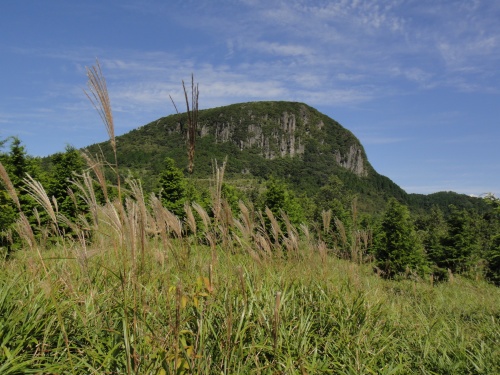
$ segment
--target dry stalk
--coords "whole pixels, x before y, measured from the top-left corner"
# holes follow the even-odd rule
[[[221,216],[222,220],[221,220],[224,225],[228,228],[233,227],[234,225],[234,219],[232,210],[230,204],[224,199],[222,199],[221,204],[222,209],[221,211],[222,215]]]
[[[182,238],[182,223],[180,219],[174,214],[170,211],[168,209],[164,208],[163,213],[163,217],[167,226],[168,230],[172,231],[176,236],[178,239]]]
[[[282,210],[280,210],[282,218],[285,224],[287,232],[283,239],[288,254],[294,254],[298,259],[299,255],[299,235],[297,230],[292,224],[287,214]]]
[[[227,157],[226,157],[221,167],[219,167],[216,159],[213,163],[213,167],[214,185],[212,191],[212,198],[213,206],[212,208],[216,221],[219,221],[222,207],[222,188],[225,169],[227,161]]]
[[[265,212],[271,224],[271,230],[274,240],[275,246],[277,247],[279,246],[280,236],[282,233],[279,223],[275,217],[272,211],[267,207],[266,206],[265,211]]]
[[[6,190],[10,198],[13,200],[17,207],[19,212],[21,211],[21,207],[19,199],[16,191],[3,164],[0,161],[0,179],[4,184],[6,188]]]
[[[20,211],[20,216],[14,225],[14,229],[18,234],[22,240],[26,242],[26,243],[32,251],[36,246],[36,239],[29,221],[24,213]]]
[[[80,193],[80,197],[84,200],[88,207],[92,215],[94,224],[94,228],[98,228],[97,227],[99,223],[98,210],[99,206],[96,198],[93,184],[93,180],[88,172],[86,172],[81,176],[83,183],[75,181],[70,182],[77,187]]]
[[[145,264],[145,257],[146,235],[146,230],[148,226],[148,217],[149,217],[145,198],[140,180],[130,179],[126,181],[130,187],[132,195],[135,199],[134,203],[138,210],[138,215],[135,222],[138,226],[139,236],[140,236],[141,254],[141,264],[143,268]]]
[[[318,252],[320,256],[322,263],[324,264],[326,263],[327,253],[327,247],[325,242],[320,240],[318,243]]]
[[[206,211],[202,206],[195,202],[194,203],[193,201],[192,206],[201,218],[203,222],[205,229],[205,230],[209,230],[211,225],[211,219],[207,212]]]
[[[91,67],[86,67],[88,80],[87,84],[90,90],[90,94],[86,91],[84,91],[101,118],[106,128],[114,155],[117,181],[118,189],[118,197],[120,202],[121,200],[120,177],[118,171],[117,149],[116,145],[114,121],[107,86],[99,61],[96,58],[96,65]]]
[[[253,240],[258,250],[260,250],[266,257],[271,258],[272,256],[272,247],[269,239],[268,236],[258,232],[254,234],[254,238]]]
[[[121,248],[123,245],[123,240],[125,235],[124,230],[125,230],[123,222],[119,212],[118,213],[117,205],[110,202],[108,202],[105,206],[100,206],[97,215],[100,216],[104,216],[102,221],[106,224],[110,225],[118,236],[119,240],[119,247]],[[109,232],[104,234],[109,235]]]
[[[197,230],[197,226],[195,218],[191,207],[189,203],[187,201],[184,206],[184,209],[186,214],[186,218],[185,220],[189,228],[193,234],[195,236],[196,236]]]
[[[35,180],[28,174],[24,181],[25,185],[26,185],[25,189],[32,198],[43,207],[49,216],[53,223],[56,229],[56,233],[59,234],[59,228],[57,220],[57,205],[55,205],[55,209],[50,198],[48,196],[44,188],[40,182]]]
[[[247,305],[248,299],[246,285],[245,281],[243,268],[240,266],[238,266],[237,269],[238,278],[240,283],[241,288],[245,303],[245,305]]]
[[[188,120],[187,142],[188,144],[188,172],[192,175],[194,168],[194,164],[195,148],[199,109],[198,111],[199,93],[199,89],[198,84],[194,85],[194,76],[192,73],[191,80],[191,107],[189,100],[187,91],[183,80],[182,83],[186,104]],[[179,114],[177,107],[171,96],[170,97],[171,101],[173,104],[177,114]]]
[[[81,154],[86,161],[87,165],[92,169],[95,174],[104,196],[105,200],[108,201],[107,181],[106,180],[103,168],[103,163],[97,154],[94,160],[91,155],[86,152],[82,152]],[[102,155],[102,149],[101,152]]]
[[[241,220],[237,219],[234,219],[233,224],[234,222],[234,227],[239,231],[239,235],[243,237],[246,241],[249,237],[247,232],[246,234],[246,229]]]
[[[136,261],[136,255],[139,226],[139,210],[136,202],[129,198],[126,198],[125,203],[126,210],[125,211],[125,216],[123,222],[123,227],[124,243],[125,247],[130,245],[132,259],[134,268],[135,269]]]
[[[238,204],[240,211],[240,216],[242,224],[240,229],[245,238],[248,239],[253,234],[254,228],[254,223],[252,218],[250,214],[250,209],[245,205],[243,201],[240,200]]]
[[[198,100],[199,96],[198,83],[195,87],[194,82],[194,77],[192,74],[191,91],[191,97],[192,109],[189,108],[189,102],[186,87],[183,80],[183,86],[185,97],[188,116],[188,157],[189,163],[188,167],[188,171],[191,175],[195,167],[194,166],[195,146],[197,129],[198,117]]]
[[[332,210],[330,209],[326,211],[324,209],[321,214],[323,226],[323,230],[325,233],[329,233],[332,216]]]

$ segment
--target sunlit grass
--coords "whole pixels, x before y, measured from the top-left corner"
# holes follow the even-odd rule
[[[74,218],[63,217],[40,183],[28,179],[29,192],[51,220],[32,229],[22,210],[15,228],[25,247],[0,263],[0,374],[318,374],[500,374],[500,289],[482,282],[453,277],[447,283],[435,284],[430,280],[385,281],[375,274],[367,256],[368,233],[356,231],[353,244],[344,243],[344,249],[331,249],[304,225],[294,227],[283,212],[278,218],[272,211],[259,212],[241,202],[237,216],[221,196],[225,164],[215,169],[212,184],[212,205],[208,210],[193,202],[185,206],[186,219],[182,220],[163,207],[157,196],[145,197],[139,182],[131,180],[117,187],[118,199],[110,198],[102,167],[107,164],[86,155],[97,181],[87,172],[74,185],[74,193],[85,201],[89,212]],[[114,148],[114,127],[101,68],[89,71],[94,102],[105,123]],[[15,202],[19,203],[6,172],[1,177]],[[98,203],[96,187],[102,188],[103,204]],[[332,221],[331,214],[324,213],[324,221]],[[115,158],[114,170],[120,182]],[[345,229],[340,221],[336,227]]]
[[[93,255],[86,258],[75,254],[76,249],[55,248],[44,252],[45,271],[40,261],[29,252],[20,252],[11,260],[2,264],[0,311],[2,318],[0,368],[2,374],[25,372],[64,373],[228,373],[344,373],[348,374],[391,373],[499,373],[499,341],[500,291],[493,286],[457,278],[451,283],[434,286],[424,282],[396,282],[379,279],[368,267],[329,257],[326,261],[311,253],[299,259],[269,259],[260,265],[247,255],[228,253],[218,247],[216,264],[208,247],[196,246],[179,266],[159,250],[147,253],[142,273],[132,269],[122,274],[121,260],[106,249],[88,249]],[[187,251],[181,245],[172,251]],[[281,298],[277,306],[277,292]],[[65,345],[65,334],[70,342]]]

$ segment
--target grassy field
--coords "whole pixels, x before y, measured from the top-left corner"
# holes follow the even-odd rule
[[[500,288],[456,277],[447,283],[433,285],[429,282],[387,281],[376,276],[369,265],[361,265],[329,256],[324,257],[312,248],[300,247],[300,253],[289,259],[275,257],[258,260],[246,254],[191,244],[186,240],[177,240],[165,247],[159,242],[148,242],[142,255],[138,254],[135,261],[110,242],[102,241],[98,246],[87,248],[58,245],[37,254],[32,251],[18,252],[15,258],[1,264],[0,291],[0,374],[34,373],[81,374],[230,374],[239,373],[272,374],[500,374]]]
[[[208,212],[197,204],[185,205],[185,218],[181,220],[166,209],[156,196],[145,197],[139,183],[132,180],[117,186],[118,199],[108,199],[102,164],[89,159],[96,181],[87,172],[75,183],[72,195],[86,202],[85,213],[71,219],[62,215],[41,184],[28,178],[26,190],[39,205],[39,228],[30,224],[11,181],[5,171],[0,176],[19,212],[14,234],[25,246],[0,261],[0,374],[360,374],[500,374],[500,288],[451,275],[446,283],[434,284],[431,279],[392,281],[379,278],[373,271],[367,252],[369,234],[355,229],[351,248],[330,249],[306,225],[295,228],[284,214],[277,218],[269,209],[262,213],[240,203],[239,212],[233,212],[221,197],[224,166],[215,169],[212,185],[212,205]],[[91,91],[107,128],[117,163],[112,116],[105,85],[99,66],[89,73]],[[100,188],[105,201],[100,205],[96,189]],[[324,231],[329,227],[324,214]]]

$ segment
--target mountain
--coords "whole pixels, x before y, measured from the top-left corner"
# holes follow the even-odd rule
[[[242,188],[249,186],[250,182],[262,181],[272,176],[285,180],[298,194],[313,196],[335,176],[341,181],[343,194],[358,196],[361,210],[374,212],[382,208],[389,197],[394,197],[407,204],[417,204],[429,202],[418,195],[410,195],[388,178],[377,173],[369,162],[363,146],[353,134],[334,120],[304,103],[277,101],[265,101],[236,104],[199,111],[193,179],[205,179],[212,174],[214,159],[221,163],[227,156],[226,180]],[[156,188],[158,174],[162,171],[165,158],[170,157],[181,167],[187,166],[186,136],[187,128],[187,113],[182,113],[161,118],[116,138],[119,164],[121,168],[130,170],[133,176],[141,178],[147,191]],[[109,141],[86,148],[92,153],[99,153],[101,148],[107,160],[113,160]]]

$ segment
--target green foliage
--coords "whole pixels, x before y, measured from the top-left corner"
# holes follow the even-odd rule
[[[488,267],[486,271],[486,275],[489,280],[494,283],[498,286],[500,286],[500,234],[497,234],[493,239],[491,248],[487,252],[485,257],[487,262]]]
[[[238,214],[240,210],[238,205],[240,201],[244,201],[245,199],[243,192],[236,187],[232,185],[227,183],[222,183],[222,198],[226,200],[230,207],[233,213]]]
[[[446,237],[442,240],[443,252],[441,259],[437,259],[437,265],[441,267],[448,268],[453,272],[465,272],[470,270],[470,268],[476,264],[478,260],[479,243],[477,221],[477,215],[464,209],[459,209],[455,207],[451,207],[451,214],[447,220],[447,225],[448,229]]]
[[[486,241],[483,241],[483,256],[487,264],[486,275],[487,279],[499,286],[500,286],[500,199],[491,194],[487,194],[484,199],[487,204],[492,208],[492,212],[485,215],[484,218],[483,223],[485,223],[484,237],[486,237]]]
[[[408,194],[408,203],[419,213],[425,214],[434,207],[438,207],[443,213],[446,219],[452,212],[454,207],[456,209],[464,209],[469,211],[474,210],[480,213],[485,213],[491,211],[485,199],[469,196],[464,194],[460,194],[450,191],[445,192],[439,192],[427,195],[419,194]]]
[[[384,280],[373,274],[371,265],[345,261],[329,255],[313,235],[303,227],[303,236],[292,225],[285,235],[271,233],[250,205],[236,218],[229,212],[212,217],[197,206],[193,207],[204,227],[198,228],[193,214],[180,221],[168,213],[158,200],[144,201],[142,193],[130,181],[130,199],[94,204],[89,219],[74,221],[77,236],[47,245],[43,238],[34,239],[36,247],[15,253],[8,261],[0,259],[0,373],[110,373],[147,374],[312,373],[393,374],[397,373],[500,374],[499,324],[500,289],[480,281],[470,281],[458,275],[446,283],[434,285],[432,281]],[[407,207],[391,199],[376,234],[375,249],[392,277],[406,269],[425,270],[422,251]],[[276,212],[303,213],[299,201],[283,180],[271,178],[261,199]],[[183,174],[170,159],[164,165],[163,182],[169,192],[183,185]],[[190,179],[185,197],[202,196],[201,180]],[[222,196],[235,202],[236,189],[225,186]],[[442,221],[438,212],[422,230]],[[353,207],[353,230],[360,224]],[[90,230],[93,241],[85,241]],[[496,243],[482,239],[481,244]]]
[[[446,280],[448,276],[447,264],[444,263],[447,257],[446,250],[443,244],[447,236],[448,228],[443,213],[439,207],[433,206],[428,213],[419,217],[416,222],[417,227],[429,262],[433,264],[432,271],[436,280]]]
[[[423,247],[418,238],[408,208],[393,198],[389,200],[387,208],[379,226],[375,229],[374,236],[374,250],[377,261],[377,266],[384,272],[385,276],[392,278],[412,271],[422,275],[427,271],[426,264],[425,255]]]
[[[73,191],[75,187],[72,181],[80,182],[85,166],[85,162],[78,150],[68,145],[64,153],[57,153],[51,156],[51,165],[48,179],[47,192],[49,197],[54,197],[57,201],[59,212],[71,219],[75,219],[79,213],[86,212],[88,209],[82,198],[78,195],[70,194],[70,191]]]
[[[204,179],[212,175],[212,159],[222,160],[227,156],[229,161],[226,170],[226,178],[229,182],[233,179],[266,179],[272,175],[288,183],[295,192],[313,199],[331,175],[336,175],[344,182],[346,194],[359,194],[360,210],[371,211],[384,207],[386,197],[394,193],[399,197],[406,194],[386,177],[380,177],[368,163],[362,147],[354,135],[335,121],[303,103],[281,102],[255,102],[238,104],[199,111],[199,129],[200,135],[197,139],[195,161],[196,169],[192,177]],[[119,163],[124,168],[133,170],[135,175],[141,178],[146,191],[158,189],[158,177],[163,169],[163,161],[167,156],[173,158],[178,166],[187,166],[186,151],[186,113],[165,117],[118,137],[117,148]],[[283,124],[284,116],[294,117],[296,124],[294,132],[295,142],[300,142],[304,148],[304,153],[293,157],[281,155],[281,151],[277,145],[277,140],[290,135],[279,124]],[[347,154],[353,145],[361,150],[368,173],[367,177],[359,177],[339,165],[335,158],[338,153]],[[265,157],[265,151],[255,145],[242,147],[251,143],[256,135],[253,131],[257,123],[260,127],[270,151],[275,155],[271,158]],[[112,160],[113,156],[111,148],[107,143],[88,147],[91,154],[97,153],[102,148],[107,159]],[[231,136],[222,137],[229,129]]]
[[[500,330],[497,320],[500,313],[500,289],[480,282],[471,282],[458,277],[454,282],[432,286],[428,283],[398,282],[377,278],[367,266],[359,266],[331,257],[322,261],[312,253],[302,259],[270,259],[260,264],[243,254],[228,254],[223,248],[217,249],[216,264],[205,247],[197,247],[181,267],[174,261],[161,262],[162,257],[169,259],[185,252],[181,242],[162,250],[155,245],[146,252],[143,267],[122,268],[124,252],[115,253],[112,248],[91,247],[94,256],[82,262],[72,259],[62,247],[45,250],[45,261],[28,252],[20,252],[10,261],[0,263],[0,317],[1,331],[0,370],[2,374],[36,373],[43,374],[194,374],[249,374],[254,373],[325,374],[496,374],[500,373],[498,337]]]
[[[286,213],[292,224],[300,224],[304,219],[303,211],[299,201],[297,199],[292,191],[288,189],[285,183],[274,178],[270,178],[266,185],[267,190],[264,195],[264,201],[263,199],[262,209],[269,208],[278,219],[279,221],[282,212]]]
[[[160,174],[159,185],[160,186],[159,195],[164,206],[169,210],[178,216],[184,216],[184,205],[187,199],[187,183],[182,171],[176,167],[175,162],[172,158],[166,158],[164,162],[164,171]]]
[[[39,161],[29,156],[18,138],[12,137],[10,140],[9,152],[0,154],[0,160],[4,166],[17,195],[23,211],[27,216],[31,224],[35,225],[37,218],[33,215],[33,210],[36,206],[35,202],[26,191],[26,185],[24,180],[28,174],[35,178],[40,178]],[[0,182],[0,208],[2,212],[0,215],[0,247],[6,247],[10,249],[13,244],[15,249],[19,246],[19,242],[13,231],[13,226],[18,217],[18,209],[13,202],[8,196],[4,184]],[[6,143],[6,139],[2,144]]]
[[[200,111],[194,174],[188,179],[184,178],[183,169],[188,163],[186,155],[186,113],[168,116],[136,129],[117,138],[118,165],[133,177],[140,179],[146,195],[152,192],[161,193],[163,204],[181,218],[185,220],[184,203],[197,201],[209,215],[213,215],[210,186],[213,169],[212,160],[228,158],[222,195],[229,203],[233,212],[238,213],[238,201],[242,199],[261,209],[268,206],[279,220],[281,209],[288,214],[293,223],[308,222],[310,228],[321,228],[323,210],[332,212],[330,222],[321,235],[331,250],[342,244],[342,252],[348,254],[360,240],[369,244],[372,225],[383,210],[389,198],[395,198],[423,217],[435,206],[443,212],[441,220],[449,221],[443,226],[432,225],[432,217],[419,223],[419,236],[436,273],[447,274],[447,267],[459,272],[473,271],[469,276],[480,275],[483,269],[492,281],[492,266],[496,264],[496,236],[500,232],[498,221],[491,216],[492,209],[484,200],[450,192],[442,192],[426,196],[406,193],[390,179],[380,175],[370,166],[362,146],[353,134],[331,118],[302,103],[284,102],[243,103]],[[53,160],[45,159],[46,176],[38,171],[38,160],[28,157],[18,140],[13,142],[10,154],[1,155],[15,183],[32,226],[40,233],[48,228],[39,228],[32,211],[35,205],[22,186],[25,171],[42,181],[50,196],[55,196],[60,211],[73,219],[80,210],[85,210],[76,195],[76,202],[67,194],[68,179],[74,177],[69,170],[81,171],[80,162],[69,153],[55,155]],[[473,212],[474,238],[470,237],[470,227],[452,223],[454,213],[447,206],[454,203],[458,209]],[[18,214],[3,191],[0,202],[4,209],[0,215],[0,224],[10,228]],[[361,177],[341,165],[352,150],[356,152],[363,164],[366,174]],[[88,147],[91,155],[103,150],[105,159],[114,161],[114,152],[108,143]],[[112,185],[117,182],[117,173],[106,174]],[[109,187],[111,202],[117,191]],[[194,212],[195,220],[201,220],[198,212]],[[355,198],[356,209],[350,208]],[[359,230],[362,226],[364,232],[361,238]],[[266,182],[273,176],[275,181]]]

